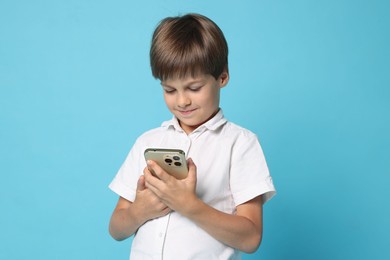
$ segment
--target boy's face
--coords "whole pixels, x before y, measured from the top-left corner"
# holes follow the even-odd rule
[[[219,78],[215,79],[212,75],[206,74],[202,74],[193,78],[191,76],[181,79],[169,79],[161,82],[164,92],[164,98],[168,108],[178,119],[183,130],[188,134],[194,130],[199,126],[211,118],[219,110],[220,93],[220,89],[227,84],[229,77],[227,72],[223,72]]]

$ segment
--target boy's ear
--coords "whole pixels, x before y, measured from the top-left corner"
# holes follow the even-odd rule
[[[220,88],[222,88],[226,86],[229,80],[229,75],[227,71],[223,71],[219,77],[218,79],[220,86]]]

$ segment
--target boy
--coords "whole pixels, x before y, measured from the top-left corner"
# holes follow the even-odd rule
[[[196,14],[190,14],[179,17],[172,17],[162,20],[153,34],[150,57],[153,76],[161,81],[166,105],[173,115],[173,119],[163,123],[161,127],[148,131],[138,138],[121,168],[109,187],[120,196],[111,218],[109,230],[114,239],[123,240],[134,234],[130,259],[240,259],[240,251],[251,253],[256,251],[262,239],[262,205],[274,195],[275,191],[259,142],[253,133],[226,120],[219,106],[220,96],[220,89],[227,85],[229,79],[228,66],[228,48],[223,33],[215,23],[206,17]],[[178,180],[163,170],[153,161],[145,162],[143,155],[145,149],[153,147],[182,149],[188,157],[188,177],[182,180]]]

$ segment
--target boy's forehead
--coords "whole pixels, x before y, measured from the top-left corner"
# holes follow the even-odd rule
[[[202,77],[207,73],[201,70],[202,69],[190,68],[179,68],[181,69],[175,68],[177,69],[172,69],[171,71],[167,71],[167,72],[164,78],[161,78],[162,81],[173,80],[183,80],[191,78],[195,78]]]

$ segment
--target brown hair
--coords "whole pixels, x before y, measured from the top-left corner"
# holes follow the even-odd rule
[[[165,18],[159,24],[153,34],[150,52],[150,60],[153,77],[164,80],[171,78],[182,78],[190,75],[195,76],[200,73],[210,74],[217,79],[223,71],[228,71],[228,48],[227,43],[222,31],[213,21],[206,17],[198,14],[189,14],[182,16]]]

